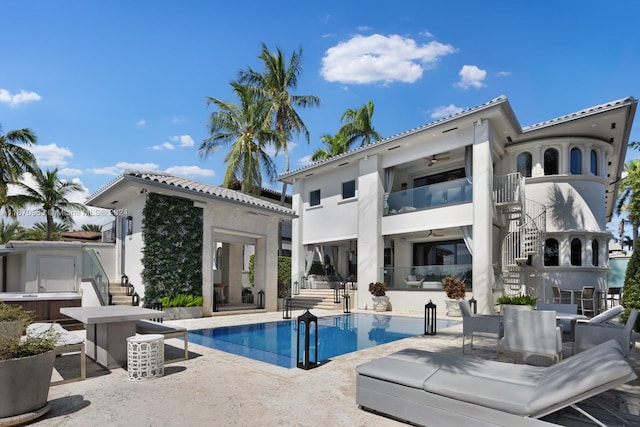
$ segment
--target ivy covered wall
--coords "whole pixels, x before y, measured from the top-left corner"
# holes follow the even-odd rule
[[[145,300],[149,301],[166,297],[174,297],[179,294],[184,294],[198,296],[202,296],[202,238],[203,228],[202,209],[194,207],[192,201],[155,194],[149,194],[143,212],[142,236],[144,243],[142,263],[143,267],[142,277],[145,285]]]

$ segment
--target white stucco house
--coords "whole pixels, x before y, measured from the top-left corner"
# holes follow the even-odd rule
[[[448,274],[463,278],[477,303],[478,312],[490,313],[499,294],[528,292],[547,302],[551,300],[551,286],[580,289],[587,285],[606,287],[610,233],[605,228],[612,216],[637,101],[631,96],[522,128],[507,98],[502,96],[477,107],[281,175],[279,179],[292,185],[292,208],[298,216],[292,220],[292,282],[298,281],[302,287],[314,287],[311,271],[342,277],[357,276],[356,308],[369,309],[373,303],[367,287],[370,282],[385,281],[393,309],[421,312],[431,299],[442,312],[445,296],[439,281]]]
[[[277,311],[277,282],[278,224],[294,217],[293,211],[287,207],[235,191],[182,178],[166,173],[127,170],[120,176],[90,196],[85,205],[111,210],[115,218],[115,261],[111,270],[107,272],[113,282],[126,275],[137,294],[144,299],[145,285],[142,274],[144,268],[142,260],[145,243],[143,237],[144,220],[143,213],[148,197],[155,194],[188,201],[196,208],[202,210],[202,253],[186,254],[191,257],[201,257],[202,270],[203,314],[208,315],[212,314],[214,290],[215,286],[222,292],[227,303],[241,303],[243,296],[243,271],[247,269],[244,247],[250,245],[255,256],[255,292],[264,291],[264,310]]]

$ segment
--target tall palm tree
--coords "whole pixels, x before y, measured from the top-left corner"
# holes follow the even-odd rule
[[[348,151],[347,146],[348,137],[344,134],[338,133],[334,135],[326,134],[321,137],[321,140],[327,147],[318,149],[311,155],[311,160],[315,162],[327,159],[344,153]]]
[[[77,212],[86,214],[90,211],[83,204],[69,201],[67,197],[74,192],[84,190],[80,184],[60,180],[57,175],[58,169],[44,171],[37,169],[33,175],[35,182],[33,187],[23,182],[11,182],[18,187],[20,194],[6,197],[10,202],[18,206],[23,206],[32,205],[37,206],[36,210],[44,214],[47,226],[45,240],[52,240],[52,236],[55,228],[54,216],[60,219],[64,225],[68,227],[74,224],[73,214]]]
[[[295,108],[315,107],[320,105],[320,98],[310,95],[293,95],[290,91],[295,90],[298,84],[298,80],[302,70],[302,49],[293,52],[288,64],[281,50],[277,48],[275,52],[270,52],[267,46],[263,42],[261,54],[257,57],[263,61],[264,71],[260,73],[250,68],[240,72],[240,81],[250,84],[260,98],[268,100],[271,105],[271,113],[274,117],[275,130],[282,136],[276,142],[276,154],[282,149],[285,159],[285,172],[289,172],[290,162],[287,141],[293,136],[303,134],[307,142],[310,143],[310,137],[309,132]],[[287,187],[286,181],[282,188],[281,203],[284,204]]]
[[[374,105],[370,99],[360,109],[349,109],[343,114],[341,119],[343,124],[338,133],[344,134],[348,137],[347,148],[348,150],[356,141],[361,140],[361,146],[364,146],[383,138],[375,129],[372,124],[372,119],[374,112]]]
[[[231,148],[225,158],[227,166],[222,186],[228,188],[234,188],[236,183],[240,182],[242,192],[259,195],[262,187],[262,171],[263,167],[270,181],[275,181],[277,174],[276,167],[271,157],[263,150],[268,143],[276,143],[281,136],[271,128],[270,103],[263,99],[257,99],[254,91],[250,88],[237,82],[231,82],[233,89],[240,100],[240,105],[209,97],[207,99],[207,105],[214,104],[219,108],[211,114],[209,121],[210,136],[201,143],[199,150],[201,156],[206,157],[212,154],[223,144],[232,143]]]
[[[48,230],[48,226],[46,222],[38,222],[34,224],[30,229],[25,230],[24,235],[25,239],[30,240],[59,240],[61,232],[65,232],[70,231],[70,226],[67,224],[59,223],[54,220],[53,225],[51,229],[51,239],[46,239],[47,234]]]
[[[17,240],[21,239],[24,229],[16,220],[10,223],[5,223],[4,220],[0,220],[0,244],[5,244],[11,240]]]
[[[3,134],[0,126],[0,205],[6,203],[7,185],[9,182],[16,181],[26,172],[32,172],[37,169],[35,156],[26,148],[18,144],[22,144],[27,146],[37,143],[37,136],[28,128],[13,130]]]
[[[621,179],[620,183],[616,208],[616,214],[619,215],[626,211],[628,220],[632,225],[632,241],[635,242],[638,237],[638,228],[640,225],[640,160],[636,159],[626,163],[624,167],[625,177]]]

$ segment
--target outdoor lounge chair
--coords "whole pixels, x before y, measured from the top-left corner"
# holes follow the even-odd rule
[[[503,319],[504,325],[503,351],[506,357],[507,352],[520,354],[524,363],[540,365],[546,364],[549,357],[553,363],[561,360],[563,347],[562,340],[562,328],[556,325],[556,312],[548,311],[504,307]]]
[[[618,325],[605,323],[581,322],[576,324],[575,333],[575,352],[580,352],[587,349],[609,340],[616,340],[619,344],[624,354],[627,355],[631,349],[635,344],[635,333],[633,330],[638,314],[637,310],[632,309],[625,325]]]
[[[437,426],[526,426],[552,425],[538,419],[569,406],[584,414],[584,409],[578,407],[577,403],[636,378],[634,370],[628,362],[616,341],[610,341],[548,367],[536,367],[412,349],[406,349],[356,367],[356,403],[362,408],[420,425]]]
[[[462,351],[465,352],[465,338],[470,337],[471,350],[473,350],[473,339],[474,335],[488,336],[495,337],[497,341],[496,351],[499,351],[500,338],[502,338],[503,332],[501,316],[497,315],[486,315],[472,314],[468,301],[460,301],[459,304],[463,322],[463,334]]]

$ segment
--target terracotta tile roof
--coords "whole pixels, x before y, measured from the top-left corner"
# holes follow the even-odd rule
[[[100,240],[102,236],[102,232],[82,231],[70,231],[66,232],[59,233],[62,239],[77,240],[88,240],[92,241],[96,240]]]

